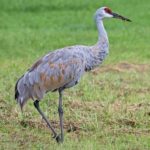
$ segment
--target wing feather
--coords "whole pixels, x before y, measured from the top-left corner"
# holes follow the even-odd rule
[[[86,63],[85,52],[87,49],[83,46],[72,46],[74,47],[69,47],[52,52],[48,53],[48,54],[41,58],[36,62],[33,65],[24,75],[19,81],[17,86],[19,93],[18,99],[24,99],[24,102],[25,101],[30,98],[39,100],[43,98],[45,92],[58,90],[60,88],[67,88],[73,86],[77,83],[84,72]],[[22,106],[22,101],[21,104]]]
[[[34,94],[38,96],[39,90],[39,89],[44,88],[45,91],[54,90],[64,86],[76,80],[78,80],[83,73],[84,71],[84,59],[82,54],[81,54],[77,51],[75,51],[74,47],[70,48],[64,49],[57,50],[59,51],[52,52],[46,55],[35,63],[29,70],[28,76],[27,74],[25,78],[25,79],[27,83],[34,86],[36,84],[40,88],[34,87]]]

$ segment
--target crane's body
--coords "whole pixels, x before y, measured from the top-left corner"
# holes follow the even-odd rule
[[[99,65],[103,61],[105,57],[108,53],[108,48],[107,51],[103,48],[107,44],[105,43],[106,44],[102,47],[98,45],[93,46],[89,47],[85,46],[76,46],[68,47],[52,52],[49,53],[43,57],[38,60],[23,76],[18,82],[18,92],[20,93],[18,99],[20,99],[19,103],[22,108],[23,106],[28,99],[36,99],[41,100],[46,92],[51,91],[55,91],[59,89],[59,88],[63,88],[63,89],[71,87],[77,84],[84,73],[85,71],[89,71]]]
[[[104,7],[97,10],[95,18],[98,30],[98,41],[95,45],[91,46],[85,46],[79,45],[67,47],[51,52],[41,58],[36,62],[33,65],[17,82],[15,90],[15,97],[22,108],[29,98],[34,100],[34,105],[42,116],[52,131],[57,141],[63,141],[63,122],[62,117],[63,113],[62,106],[62,93],[64,89],[69,88],[77,84],[84,73],[91,70],[101,64],[105,58],[109,51],[109,44],[107,34],[103,25],[103,20],[104,16],[102,16],[102,10],[111,13],[111,10],[106,7]],[[59,91],[59,105],[58,109],[60,118],[61,133],[61,137],[58,136],[41,110],[40,110],[38,102],[44,97],[45,93],[51,91]],[[104,17],[110,17],[110,14],[108,14]],[[118,16],[121,17],[123,16]]]

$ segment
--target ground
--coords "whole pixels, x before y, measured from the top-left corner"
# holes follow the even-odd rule
[[[51,1],[47,0],[31,0],[21,1],[15,0],[11,1],[7,0],[0,0],[0,62],[0,141],[1,149],[55,149],[74,149],[97,150],[101,149],[114,150],[146,150],[150,149],[150,69],[150,47],[149,40],[150,31],[149,8],[150,2],[145,0],[141,1],[137,0],[127,0],[123,2],[118,1],[112,2],[95,0],[91,1],[90,0],[84,1],[77,0],[73,2],[69,0],[64,1],[60,0]],[[133,23],[126,23],[116,19],[105,20],[105,26],[109,35],[110,47],[110,54],[102,65],[89,73],[86,73],[77,86],[65,91],[63,99],[64,115],[65,140],[63,144],[57,144],[52,138],[51,133],[42,119],[34,107],[32,101],[27,102],[22,114],[14,98],[14,87],[17,80],[37,59],[52,50],[66,46],[75,44],[92,45],[97,41],[97,31],[92,17],[93,17],[95,10],[102,6],[109,6],[113,10],[131,19]],[[59,123],[57,109],[58,97],[58,93],[48,93],[40,104],[42,109],[51,121],[56,130],[59,132]]]

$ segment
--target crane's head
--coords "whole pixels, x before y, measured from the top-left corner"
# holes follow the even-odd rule
[[[131,20],[116,13],[112,12],[112,10],[110,8],[106,7],[102,7],[97,10],[95,15],[96,19],[100,20],[98,19],[109,18],[115,18],[120,19],[124,21],[128,21],[131,22]]]

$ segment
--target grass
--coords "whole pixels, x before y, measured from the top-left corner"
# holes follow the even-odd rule
[[[133,150],[146,150],[150,149],[150,79],[150,50],[149,39],[150,31],[149,8],[150,2],[145,0],[141,1],[137,0],[132,0],[109,2],[104,0],[100,1],[96,0],[90,1],[91,0],[81,1],[77,0],[73,2],[69,0],[64,1],[60,0],[51,1],[45,0],[41,1],[37,0],[15,0],[11,1],[7,0],[0,0],[0,79],[0,141],[1,149],[66,149],[80,149],[93,150],[98,149],[122,150],[126,149]],[[65,141],[62,145],[58,145],[51,137],[50,132],[34,107],[32,101],[29,101],[22,114],[14,99],[14,86],[17,79],[30,67],[33,62],[43,55],[52,50],[69,45],[82,44],[87,45],[91,45],[95,43],[97,39],[97,31],[92,18],[95,10],[101,6],[108,6],[133,20],[133,23],[124,23],[118,20],[106,20],[105,23],[110,41],[110,53],[106,60],[101,67],[85,75],[77,86],[65,91],[64,98],[64,117]],[[59,124],[57,110],[57,105],[58,93],[48,93],[41,103],[41,107],[52,122],[53,126],[59,131]]]

